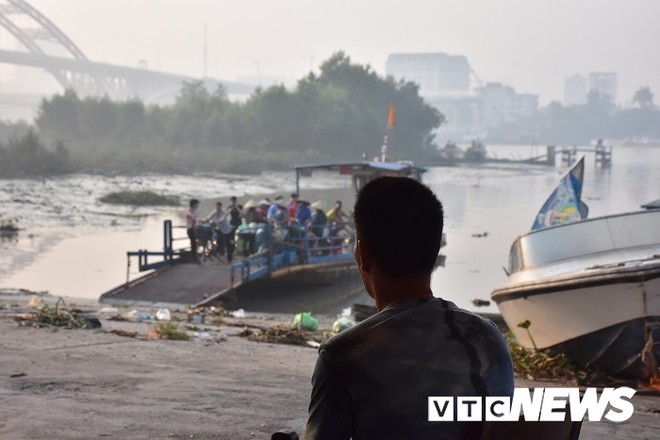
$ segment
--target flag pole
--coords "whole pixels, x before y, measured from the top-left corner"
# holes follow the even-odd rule
[[[388,140],[389,136],[394,128],[395,124],[396,116],[394,105],[393,103],[390,103],[388,114],[386,131],[386,135],[384,137],[383,144],[381,148],[381,162],[388,162],[387,152],[388,146]]]

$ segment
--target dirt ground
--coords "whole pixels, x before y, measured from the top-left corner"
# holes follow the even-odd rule
[[[19,326],[12,317],[17,311],[26,310],[24,302],[0,299],[0,439],[89,439],[100,438],[123,439],[268,439],[275,430],[287,429],[302,433],[311,389],[310,379],[316,358],[316,350],[312,347],[253,342],[237,335],[243,328],[231,325],[244,321],[235,318],[225,319],[225,325],[200,325],[197,331],[187,330],[192,337],[189,341],[147,340],[146,335],[155,325],[151,322],[124,322],[107,320],[107,313],[101,314],[101,329],[60,329]],[[660,439],[660,397],[637,394],[633,400],[636,410],[632,419],[622,424],[603,422],[583,424],[581,439],[619,438],[624,439]],[[249,316],[246,323],[268,326],[290,321],[291,316]],[[112,330],[137,331],[139,336],[134,338],[112,334]],[[517,386],[538,386],[540,384],[520,381]],[[329,318],[320,323],[327,327]]]

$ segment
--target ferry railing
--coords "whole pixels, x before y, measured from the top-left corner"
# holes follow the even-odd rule
[[[264,224],[262,251],[250,255],[241,261],[234,263],[230,266],[230,282],[232,287],[236,284],[236,280],[239,276],[242,283],[249,282],[265,277],[278,270],[295,265],[316,264],[335,262],[349,262],[353,260],[353,251],[352,247],[353,235],[349,228],[343,235],[339,233],[343,228],[348,228],[348,224],[340,223],[333,223],[330,227],[333,235],[320,237],[315,236],[310,232],[311,228],[294,225],[283,227],[287,234],[283,240],[275,240],[272,225]],[[127,252],[127,267],[126,278],[128,283],[130,276],[131,258],[137,257],[139,271],[157,269],[173,264],[190,251],[187,247],[174,249],[174,242],[189,239],[185,237],[174,237],[173,232],[174,227],[171,220],[164,220],[163,225],[163,246],[162,251],[137,250]],[[160,259],[157,261],[149,260],[155,257]]]
[[[297,265],[330,263],[334,262],[344,262],[349,263],[353,261],[353,235],[349,230],[343,235],[338,234],[329,236],[319,237],[312,235],[309,227],[303,227],[296,225],[285,226],[279,231],[286,231],[285,239],[277,240],[270,224],[265,225],[264,241],[261,247],[262,251],[251,255],[239,262],[232,264],[230,277],[231,287],[235,287],[237,275],[240,276],[241,283],[251,282],[257,279],[266,277],[278,270]],[[333,231],[338,231],[346,225],[334,223],[331,227]]]
[[[142,249],[135,251],[131,251],[127,252],[127,270],[126,277],[128,282],[130,278],[131,257],[137,257],[138,261],[138,269],[140,272],[160,268],[168,265],[172,265],[176,260],[188,252],[187,247],[179,248],[174,248],[174,243],[177,241],[189,240],[186,236],[182,237],[173,237],[173,228],[184,228],[172,226],[172,220],[165,220],[163,223],[163,244],[162,251],[153,251]],[[150,257],[157,257],[161,259],[150,262]]]
[[[163,251],[150,251],[141,249],[141,250],[130,252],[132,251],[127,252],[127,281],[129,276],[131,257],[137,257],[139,271],[143,271],[152,269],[156,269],[170,264],[174,261],[175,253],[173,247],[172,224],[171,220],[165,220],[163,223]],[[150,256],[162,257],[162,260],[151,263],[148,261]]]

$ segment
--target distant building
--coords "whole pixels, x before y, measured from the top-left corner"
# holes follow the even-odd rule
[[[439,110],[445,117],[445,121],[439,128],[436,133],[437,139],[441,142],[448,140],[458,141],[471,140],[477,138],[483,138],[485,135],[483,119],[483,101],[479,95],[472,93],[445,93],[424,98],[429,104]]]
[[[538,110],[538,95],[519,94],[511,87],[497,83],[489,83],[471,92],[470,87],[471,70],[466,56],[438,53],[406,54],[390,54],[386,63],[386,73],[398,80],[402,79],[419,84],[421,96],[431,105],[439,110],[445,117],[445,121],[436,133],[438,141],[449,140],[459,141],[485,137],[489,129],[495,128],[505,123],[513,123],[523,118],[531,116]]]
[[[586,103],[587,87],[587,79],[583,75],[577,74],[566,79],[564,86],[564,106],[582,105]]]
[[[401,53],[389,55],[386,64],[386,73],[398,80],[402,79],[420,84],[420,95],[425,96],[447,92],[462,91],[468,92],[470,88],[470,67],[466,57],[459,55],[449,55],[442,53]]]
[[[495,128],[503,124],[516,122],[524,118],[530,117],[534,115],[538,108],[538,95],[528,94],[518,94],[512,87],[499,83],[487,83],[486,85],[477,89],[477,93],[481,97],[483,108],[483,122],[486,129]]]
[[[589,74],[589,91],[596,90],[600,95],[608,96],[613,103],[617,103],[617,74],[614,72],[597,72]]]

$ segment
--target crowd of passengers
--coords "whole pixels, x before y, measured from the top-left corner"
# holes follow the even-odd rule
[[[342,202],[338,200],[332,208],[325,211],[322,201],[309,202],[293,192],[287,202],[281,195],[271,201],[266,198],[256,203],[251,199],[241,206],[236,197],[231,197],[229,205],[224,209],[221,201],[216,202],[214,210],[205,217],[201,217],[196,213],[200,202],[195,199],[191,200],[189,208],[186,212],[186,225],[191,244],[191,249],[196,249],[204,242],[211,240],[216,244],[214,251],[219,255],[226,255],[227,261],[231,263],[237,242],[240,247],[239,251],[246,256],[257,251],[261,240],[259,234],[264,232],[260,225],[270,224],[275,238],[280,240],[310,238],[317,240],[307,240],[309,245],[315,247],[320,246],[321,239],[334,236],[352,222],[351,217],[342,210]],[[193,259],[197,260],[197,255],[193,251]]]

